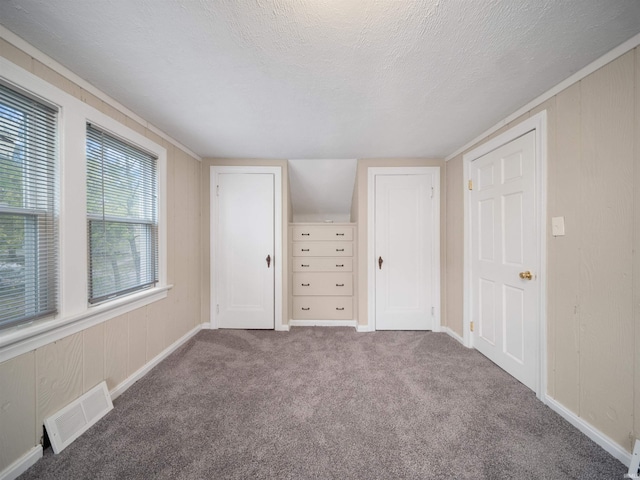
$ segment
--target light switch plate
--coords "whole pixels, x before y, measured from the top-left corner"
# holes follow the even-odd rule
[[[558,217],[552,217],[551,221],[552,227],[552,235],[555,236],[564,236],[565,234],[565,225],[564,218],[565,217],[562,216]]]

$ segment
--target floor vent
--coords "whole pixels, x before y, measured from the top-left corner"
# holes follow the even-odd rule
[[[114,408],[105,381],[98,385],[53,415],[47,418],[44,423],[49,436],[54,453],[59,453],[93,425],[108,412]]]

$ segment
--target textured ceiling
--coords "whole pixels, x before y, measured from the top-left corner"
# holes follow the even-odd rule
[[[640,1],[632,0],[259,0],[1,0],[0,9],[1,24],[204,157],[345,158],[382,157],[443,157],[559,82],[640,31]]]

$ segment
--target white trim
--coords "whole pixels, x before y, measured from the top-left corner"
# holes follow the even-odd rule
[[[375,330],[369,325],[363,325],[357,324],[356,327],[356,331],[360,333],[365,333],[374,332]]]
[[[0,338],[0,363],[91,327],[126,313],[145,306],[165,298],[172,285],[139,292],[110,302],[99,305],[88,311],[59,321],[47,319],[35,322],[26,326],[22,325],[7,330],[7,334],[3,334]]]
[[[544,403],[563,418],[610,454],[628,467],[631,461],[631,454],[613,440],[604,434],[551,397],[545,395]]]
[[[217,270],[214,266],[217,245],[215,228],[217,224],[217,197],[215,193],[216,177],[219,173],[268,173],[274,175],[274,271],[274,330],[282,330],[284,325],[282,311],[282,296],[283,260],[286,255],[283,246],[283,227],[282,212],[283,208],[282,191],[282,167],[278,166],[210,166],[210,183],[209,187],[210,193],[210,318],[211,330],[219,328],[214,306],[217,305],[216,280]]]
[[[433,294],[435,311],[434,313],[435,319],[433,331],[438,332],[441,328],[441,272],[440,259],[441,255],[440,248],[440,223],[441,219],[440,202],[440,167],[434,166],[427,166],[423,167],[369,167],[367,173],[368,177],[367,192],[367,250],[365,256],[367,263],[367,270],[368,322],[369,330],[358,330],[362,331],[376,331],[375,318],[375,252],[373,248],[375,244],[375,176],[380,175],[435,175],[434,187],[434,208],[437,218],[434,223],[435,227],[433,251],[434,279],[434,290]]]
[[[210,329],[218,329],[217,312],[217,293],[216,289],[217,285],[217,269],[215,264],[217,248],[217,237],[216,233],[217,221],[217,186],[217,172],[212,165],[210,168],[209,193],[210,198],[209,205],[209,224],[210,230],[209,235],[210,243],[209,247],[210,253],[209,269],[210,285],[209,295],[210,297],[210,304],[209,321]]]
[[[536,131],[535,140],[535,173],[536,177],[535,188],[536,228],[538,232],[537,246],[538,252],[538,265],[534,267],[538,273],[539,285],[539,331],[538,338],[539,346],[538,350],[539,354],[538,362],[539,366],[535,391],[538,398],[542,400],[547,388],[547,347],[546,336],[547,328],[546,251],[547,195],[547,114],[545,110],[527,119],[500,135],[481,145],[463,156],[464,212],[464,269],[463,344],[468,347],[473,348],[472,337],[470,333],[472,280],[471,275],[471,232],[470,197],[467,182],[469,178],[471,162],[531,131]]]
[[[457,341],[464,346],[464,341],[463,337],[462,337],[450,328],[448,327],[443,327],[445,326],[441,327],[441,331],[445,333]]]
[[[209,330],[212,329],[211,323],[210,322],[206,322],[206,323],[201,324],[201,328],[205,330]]]
[[[640,34],[638,34],[602,56],[539,96],[493,126],[446,157],[444,161],[448,161],[469,149],[493,133],[517,118],[537,107],[546,101],[572,85],[578,82],[607,64],[640,45]]]
[[[356,320],[299,320],[291,319],[289,323],[290,327],[311,327],[315,326],[322,327],[351,327],[355,328],[357,324]]]
[[[0,474],[0,480],[14,480],[36,463],[43,455],[43,449],[41,445],[37,445],[30,450],[30,451],[3,470]]]
[[[634,446],[633,451],[630,458],[628,473],[629,478],[639,478],[638,474],[640,469],[640,439],[636,439]]]
[[[42,63],[64,77],[98,98],[157,135],[175,145],[186,153],[199,161],[203,161],[201,157],[182,144],[141,117],[76,74],[37,49],[17,35],[0,24],[0,37],[36,60]]]
[[[199,325],[188,332],[168,347],[122,382],[115,387],[109,392],[112,400],[113,401],[121,395],[136,382],[142,378],[157,365],[201,330],[203,329],[203,325]]]
[[[282,323],[278,324],[278,322],[276,322],[275,331],[289,332],[290,330],[290,324],[286,324]]]

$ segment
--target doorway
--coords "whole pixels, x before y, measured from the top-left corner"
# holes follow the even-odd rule
[[[544,198],[543,171],[545,146],[543,140],[544,114],[540,114],[464,156],[466,192],[465,215],[465,241],[467,246],[465,254],[465,344],[476,349],[540,396],[545,382],[544,297]]]

